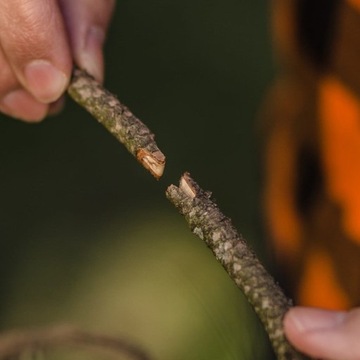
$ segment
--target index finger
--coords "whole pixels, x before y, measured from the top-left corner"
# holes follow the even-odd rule
[[[17,78],[24,88],[30,92],[39,102],[50,103],[58,99],[65,90],[70,78],[72,62],[67,36],[60,9],[56,0],[38,0],[34,1],[22,0],[0,0],[0,41],[5,55]]]

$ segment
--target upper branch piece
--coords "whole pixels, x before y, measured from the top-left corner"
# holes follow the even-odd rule
[[[157,180],[162,176],[165,165],[165,156],[159,149],[154,139],[154,134],[149,130],[147,126],[138,119],[132,113],[125,105],[121,104],[117,97],[108,91],[91,76],[84,71],[78,69],[74,69],[72,80],[68,88],[69,95],[78,103],[85,108],[120,141]]]
[[[294,360],[305,359],[305,357],[294,350],[285,337],[282,324],[284,315],[291,305],[291,301],[287,299],[282,291],[262,265],[254,253],[247,245],[242,237],[233,226],[230,219],[223,215],[216,204],[210,198],[211,194],[201,189],[197,183],[191,178],[189,173],[185,173],[181,178],[179,187],[170,184],[166,192],[167,197],[177,208],[187,221],[193,233],[205,241],[208,246],[236,284],[243,292],[262,322],[269,337],[275,353],[279,360]]]

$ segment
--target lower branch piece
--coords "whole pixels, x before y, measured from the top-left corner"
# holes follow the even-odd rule
[[[248,246],[242,237],[233,226],[230,219],[223,215],[216,204],[210,198],[211,194],[203,190],[186,172],[181,178],[179,187],[170,184],[166,192],[167,197],[177,208],[187,221],[193,233],[205,241],[208,246],[236,284],[243,292],[262,322],[269,337],[275,353],[279,360],[294,360],[305,359],[305,357],[296,351],[288,342],[285,337],[282,324],[283,317],[291,305],[291,301],[287,298],[268,272],[267,272],[254,253]]]

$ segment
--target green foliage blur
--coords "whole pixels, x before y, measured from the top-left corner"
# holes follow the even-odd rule
[[[183,171],[189,171],[203,188],[211,190],[224,213],[230,217],[262,258],[266,258],[260,232],[259,140],[256,132],[257,112],[272,77],[268,3],[262,1],[208,0],[121,0],[118,4],[106,47],[106,84],[156,135],[158,144],[168,158],[165,178],[157,182],[87,113],[69,99],[62,113],[35,126],[0,116],[0,330],[34,327],[67,322],[113,335],[126,336],[142,344],[158,360],[267,359],[268,344],[265,336],[250,307],[202,242],[190,233],[185,222],[164,196],[164,190],[172,182],[176,183]]]

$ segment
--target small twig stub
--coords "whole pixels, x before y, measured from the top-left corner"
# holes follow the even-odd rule
[[[145,124],[132,114],[130,110],[117,99],[117,97],[108,91],[91,76],[84,71],[75,68],[73,75],[72,80],[68,88],[69,95],[78,103],[85,108],[110,132],[119,140],[157,180],[163,175],[165,164],[165,157],[158,147],[154,139],[154,135]]]
[[[225,216],[211,199],[211,194],[201,189],[199,185],[192,179],[189,173],[185,173],[181,178],[179,187],[170,184],[166,192],[167,197],[177,208],[187,221],[193,233],[205,241],[208,246],[236,284],[243,292],[262,322],[269,337],[275,353],[279,360],[294,360],[305,359],[305,357],[294,350],[285,337],[282,324],[283,317],[291,305],[291,301],[287,298],[282,291],[232,224],[230,219]]]

